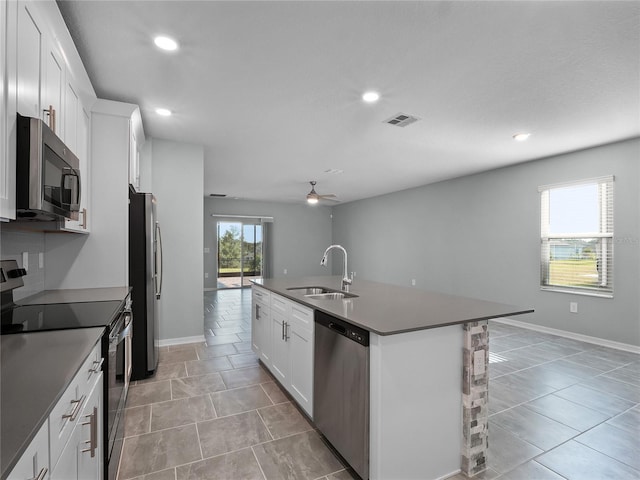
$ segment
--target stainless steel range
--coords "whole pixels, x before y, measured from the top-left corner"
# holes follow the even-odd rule
[[[0,326],[0,334],[9,334],[96,327],[106,327],[101,346],[103,362],[104,412],[103,421],[105,464],[104,478],[112,480],[116,477],[122,446],[124,422],[123,415],[131,373],[131,328],[132,324],[131,301],[129,296],[123,301],[118,300],[18,305],[13,301],[13,290],[22,287],[24,283],[22,278],[28,272],[19,268],[15,260],[1,260],[0,265],[0,286],[2,311]]]

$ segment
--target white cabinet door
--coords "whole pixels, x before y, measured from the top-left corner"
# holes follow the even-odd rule
[[[77,463],[78,455],[78,445],[80,441],[81,432],[81,428],[74,428],[74,429],[65,447],[62,451],[57,463],[54,467],[50,476],[50,480],[74,480],[78,479],[78,467]]]
[[[80,423],[76,428],[80,430],[78,449],[78,457],[77,461],[78,469],[78,480],[101,479],[103,470],[103,424],[102,420],[103,404],[102,406],[103,390],[102,373],[100,373],[93,391],[87,400],[86,404],[80,419]]]
[[[49,470],[48,436],[48,424],[46,420],[24,453],[7,478],[7,480],[25,480],[42,479],[46,478]]]
[[[288,389],[289,379],[289,343],[287,340],[287,318],[277,311],[271,308],[271,345],[272,349],[271,356],[271,371],[280,383]]]
[[[267,365],[271,364],[270,355],[271,350],[270,325],[271,321],[270,310],[268,303],[257,302],[255,300],[252,304],[252,349],[257,356]]]
[[[314,322],[313,310],[297,304],[293,304],[289,330],[290,354],[290,386],[289,391],[309,416],[313,419],[313,400]]]
[[[64,124],[64,111],[63,107],[65,66],[62,60],[62,55],[60,54],[53,41],[45,37],[45,41],[44,74],[42,81],[42,102],[41,106],[42,112],[42,118],[56,134],[66,142],[63,130]]]
[[[91,184],[90,157],[89,143],[90,119],[89,114],[85,111],[74,91],[72,85],[68,84],[69,88],[67,92],[67,98],[65,131],[69,132],[73,129],[76,132],[74,136],[75,140],[74,147],[69,146],[79,159],[79,166],[81,178],[81,190],[80,207],[78,220],[65,219],[63,230],[81,233],[90,233],[89,221],[90,215],[90,204],[89,206]],[[69,113],[72,108],[76,109],[76,113],[72,115]],[[71,95],[72,101],[68,102]]]
[[[32,3],[21,1],[18,3],[17,54],[17,110],[21,115],[39,118],[41,117],[41,104],[40,100],[41,90],[42,66],[41,61],[44,49],[44,34],[42,25]]]
[[[0,100],[0,218],[12,220],[16,218],[15,214],[16,200],[15,180],[16,170],[15,154],[16,142],[16,112],[17,68],[16,58],[17,52],[17,42],[18,6],[16,2],[4,2],[0,3],[0,30],[6,33],[6,42],[0,42]]]
[[[67,81],[66,86],[64,116],[64,143],[76,156],[80,157],[78,149],[77,134],[78,127],[79,99],[72,84]]]
[[[129,182],[137,192],[140,188],[140,167],[139,163],[140,161],[139,144],[133,123],[131,121],[130,132],[129,166]]]

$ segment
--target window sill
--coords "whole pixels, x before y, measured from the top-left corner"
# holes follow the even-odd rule
[[[577,295],[597,297],[604,298],[613,298],[613,293],[609,293],[593,291],[580,290],[568,288],[556,287],[551,287],[543,286],[539,288],[542,291],[546,291],[559,293],[563,293]]]

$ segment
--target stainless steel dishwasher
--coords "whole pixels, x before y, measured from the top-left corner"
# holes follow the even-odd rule
[[[319,430],[362,479],[368,479],[369,475],[369,332],[363,329],[316,310],[315,315],[314,393],[314,421]]]

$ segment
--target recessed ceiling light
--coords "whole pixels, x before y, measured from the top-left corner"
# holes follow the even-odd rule
[[[172,114],[171,110],[163,108],[158,108],[155,110],[158,115],[163,116],[171,116]]]
[[[170,37],[162,36],[158,36],[154,38],[155,45],[159,48],[168,51],[173,51],[177,50],[178,46],[177,42]]]
[[[379,100],[380,96],[379,93],[372,91],[368,91],[370,92],[365,92],[362,96],[363,101],[367,102],[368,103],[374,103]]]
[[[513,135],[513,139],[520,142],[525,141],[529,138],[531,134],[529,133],[518,133]]]

